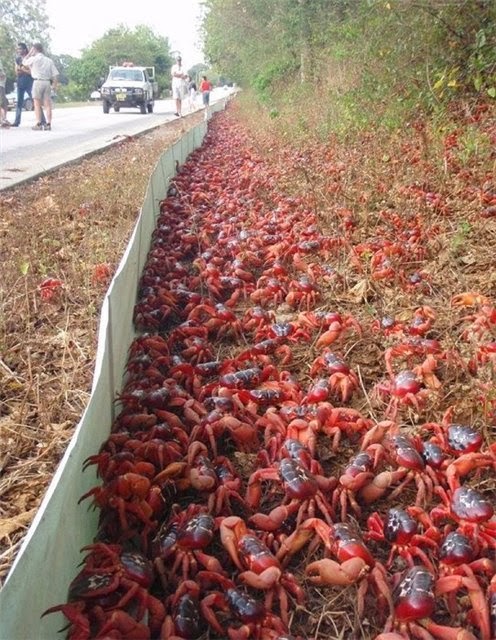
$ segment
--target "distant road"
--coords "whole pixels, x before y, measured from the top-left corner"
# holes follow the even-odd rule
[[[100,102],[81,107],[54,108],[52,127],[52,132],[34,131],[30,128],[35,124],[34,112],[23,112],[21,126],[16,128],[0,129],[0,190],[4,190],[98,150],[119,142],[123,137],[137,134],[178,118],[174,116],[175,107],[174,100],[156,100],[153,114],[141,114],[138,109],[122,109],[118,114],[112,111],[105,115]],[[228,95],[228,91],[220,88],[213,91],[212,102],[217,101]],[[197,106],[201,109],[201,96],[197,96]],[[7,117],[13,121],[12,110]],[[187,114],[186,108],[182,113]]]

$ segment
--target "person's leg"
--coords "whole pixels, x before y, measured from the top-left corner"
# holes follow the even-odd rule
[[[18,81],[17,90],[17,100],[16,109],[15,113],[14,126],[19,126],[21,121],[22,110],[24,101],[25,89]]]
[[[52,116],[51,84],[46,83],[48,84],[44,84],[41,99],[41,122],[43,126],[47,125],[51,126]]]
[[[47,123],[47,119],[46,119],[43,107],[42,103],[41,105],[40,103],[41,119],[40,121],[42,125],[45,125]]]
[[[25,90],[26,93],[33,102],[34,105],[34,100],[32,94],[32,88],[29,88]],[[46,122],[45,116],[42,107],[41,109],[41,121],[40,119],[41,124],[45,124]]]
[[[34,105],[35,117],[37,123],[41,123],[41,101],[37,98],[33,98]]]
[[[47,101],[47,98],[44,103],[44,108],[46,120],[44,124],[47,128],[51,129],[52,117],[52,105],[50,97]]]
[[[2,126],[10,126],[10,122],[9,124],[7,118],[8,109],[2,105],[1,107],[0,105],[0,119]]]
[[[210,93],[206,92],[203,95],[203,102],[205,111],[204,114],[204,119],[207,120],[209,119],[209,94]]]
[[[35,97],[33,97],[34,107],[35,117],[36,123],[34,128],[41,128],[42,124],[41,118],[42,116],[42,104],[40,99]]]
[[[43,98],[42,87],[39,83],[35,81],[33,85],[33,91],[32,91],[34,107],[36,125],[32,128],[39,130],[42,128],[41,118],[42,112],[42,102]]]

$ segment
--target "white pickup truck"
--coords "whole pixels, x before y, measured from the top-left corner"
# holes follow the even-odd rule
[[[108,114],[111,107],[117,112],[123,107],[139,108],[141,114],[152,113],[154,108],[154,101],[158,96],[158,85],[155,81],[155,68],[138,66],[131,63],[124,63],[120,66],[110,66],[108,76],[101,88],[101,95],[104,113]]]

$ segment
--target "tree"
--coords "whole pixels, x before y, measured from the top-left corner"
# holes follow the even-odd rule
[[[269,3],[264,0],[205,0],[206,11],[203,23],[206,56],[217,70],[235,79],[242,84],[252,84],[262,96],[270,85],[289,78],[299,77],[301,82],[312,82],[315,78],[315,64],[316,52],[325,49],[329,27],[334,21],[342,20],[350,5],[350,0],[273,0]]]
[[[0,4],[0,55],[4,63],[8,85],[14,80],[13,62],[16,46],[19,41],[25,42],[29,45],[36,41],[43,43],[47,48],[49,44],[49,25],[45,0],[3,0]],[[12,60],[12,65],[7,64],[8,60]]]
[[[70,79],[69,94],[75,98],[86,99],[91,91],[100,87],[108,73],[109,65],[119,65],[124,61],[132,61],[141,66],[154,66],[160,92],[171,85],[169,73],[172,61],[168,39],[157,35],[148,27],[144,25],[138,25],[133,30],[121,24],[116,27],[110,29],[99,39],[93,42],[91,46],[83,50],[80,59],[71,59],[66,73]]]
[[[281,92],[282,87],[297,89],[296,82],[325,83],[338,101],[346,95],[349,110],[365,98],[386,105],[385,111],[400,103],[417,109],[419,100],[431,108],[454,96],[477,94],[496,98],[496,0],[270,0],[204,0],[205,12],[203,24],[206,57],[218,72],[233,78],[240,84],[254,88],[261,100],[270,101]]]

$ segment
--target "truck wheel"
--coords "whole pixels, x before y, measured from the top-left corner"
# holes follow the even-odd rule
[[[139,107],[140,109],[140,113],[142,114],[147,114],[146,103],[141,103]]]
[[[110,109],[110,104],[109,102],[104,100],[102,104],[103,106],[103,113],[108,114]]]
[[[148,103],[147,108],[148,113],[153,113],[154,106],[153,101],[152,103]]]
[[[114,105],[114,112],[119,112],[120,110],[120,106],[116,105]]]

